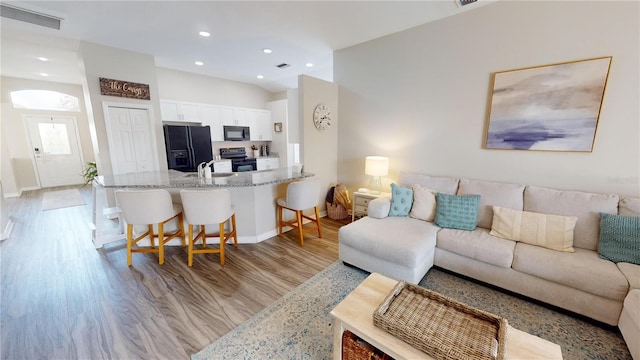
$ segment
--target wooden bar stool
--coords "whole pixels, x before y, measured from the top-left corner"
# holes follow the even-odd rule
[[[322,238],[321,232],[320,219],[317,205],[319,201],[320,191],[320,183],[316,180],[307,180],[303,181],[298,181],[290,183],[287,188],[286,198],[278,198],[277,202],[279,229],[279,236],[282,236],[283,227],[287,226],[298,229],[300,246],[304,246],[304,234],[317,229],[318,237]],[[283,220],[283,209],[287,209],[296,213],[296,218],[289,221]],[[311,220],[315,225],[303,230],[303,219]],[[315,218],[305,215],[303,211],[313,208],[315,212]]]
[[[162,189],[154,190],[118,190],[114,193],[127,225],[126,237],[127,241],[127,264],[132,265],[132,252],[157,252],[159,256],[159,264],[164,264],[164,244],[173,239],[179,237],[182,241],[182,246],[186,246],[185,241],[182,208],[181,204],[173,204],[169,191]],[[148,236],[150,241],[150,247],[140,248],[132,248],[135,244]],[[147,227],[146,231],[134,238],[134,225],[143,225]],[[156,249],[155,242],[158,237],[158,246]],[[153,229],[157,225],[157,234]]]
[[[188,226],[188,266],[192,266],[193,260],[193,254],[204,253],[220,253],[220,264],[224,266],[225,260],[225,244],[232,236],[234,240],[234,247],[237,247],[237,237],[235,211],[231,203],[231,195],[228,189],[217,189],[215,190],[181,190],[180,195],[185,216]],[[219,237],[219,248],[207,248],[206,237]],[[217,223],[219,232],[207,234],[205,226]],[[230,219],[231,221],[231,228],[229,232],[225,234],[225,226]],[[202,247],[199,249],[194,249],[194,245],[198,240],[202,240]],[[199,231],[194,237],[194,226],[200,225]]]

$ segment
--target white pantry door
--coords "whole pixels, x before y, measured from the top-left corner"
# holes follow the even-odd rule
[[[28,131],[40,186],[44,188],[49,187],[79,184],[84,182],[82,175],[83,161],[80,149],[75,117],[26,116]]]
[[[133,108],[129,108],[114,106],[108,106],[108,111],[107,128],[112,166],[114,174],[124,174],[141,172],[158,171],[157,158],[155,151],[155,142],[149,115],[147,109]]]

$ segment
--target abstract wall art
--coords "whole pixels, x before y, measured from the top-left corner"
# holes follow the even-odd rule
[[[592,152],[612,57],[597,58],[498,72],[494,73],[491,100],[485,132],[485,149],[492,149]]]

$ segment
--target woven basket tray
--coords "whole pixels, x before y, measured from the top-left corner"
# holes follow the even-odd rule
[[[502,318],[459,302],[434,292],[406,282],[400,281],[373,314],[374,325],[386,331],[416,348],[421,350],[438,360],[445,359],[493,359],[504,360],[506,351],[506,342],[507,320]]]

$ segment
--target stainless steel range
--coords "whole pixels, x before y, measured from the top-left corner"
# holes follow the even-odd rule
[[[232,172],[240,172],[257,170],[256,158],[247,158],[246,151],[244,147],[236,147],[234,148],[220,148],[220,157],[224,159],[230,159],[232,162]]]

